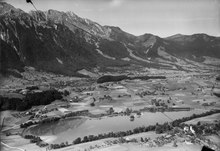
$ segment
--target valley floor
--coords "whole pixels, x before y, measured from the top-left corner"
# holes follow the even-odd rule
[[[97,135],[101,133],[131,130],[137,127],[143,126],[154,125],[157,123],[162,124],[165,122],[170,122],[175,119],[192,116],[194,114],[200,114],[215,109],[220,109],[220,99],[212,93],[220,91],[220,82],[215,81],[216,73],[199,72],[170,71],[168,70],[149,70],[147,74],[156,75],[163,75],[167,77],[166,79],[148,80],[125,80],[118,82],[113,82],[98,84],[95,82],[95,78],[76,78],[33,71],[23,73],[24,78],[22,79],[11,77],[5,79],[0,91],[0,95],[4,96],[23,97],[27,86],[34,85],[38,86],[41,91],[50,88],[55,88],[61,91],[68,90],[70,93],[61,100],[57,100],[48,105],[33,106],[32,108],[24,112],[12,111],[1,111],[1,123],[3,123],[3,128],[1,132],[1,149],[7,151],[23,150],[28,151],[45,151],[47,147],[39,147],[29,140],[22,137],[27,134],[39,136],[45,142],[49,144],[59,144],[66,141],[70,144],[78,137],[90,136],[90,134]],[[119,138],[110,138],[93,141],[56,149],[58,151],[75,151],[82,150],[111,151],[115,150],[124,151],[139,151],[149,149],[155,151],[169,150],[178,151],[182,151],[201,150],[202,144],[191,142],[192,138],[186,135],[175,135],[169,136],[169,132],[158,134],[152,131],[122,137],[127,140],[137,140],[137,142],[120,142]],[[58,122],[45,124],[34,125],[26,129],[20,128],[20,124],[27,122],[32,117],[26,113],[31,112],[32,115],[39,114],[30,120],[37,121],[45,118],[56,117],[62,117],[69,113],[77,112],[78,111],[88,111],[84,114],[71,118],[67,118]],[[219,121],[219,113],[187,121],[184,123],[195,125],[199,122],[203,124],[211,124]],[[216,145],[220,142],[220,137],[219,132],[215,135],[207,135],[200,141],[206,144],[208,140],[212,141]],[[179,116],[180,112],[168,112],[160,113],[159,108],[167,109],[170,108],[185,108],[191,110],[182,112],[185,114]],[[161,137],[169,137],[168,142],[161,146],[155,145],[154,140],[160,140]],[[151,141],[144,142],[140,141],[141,138],[149,138]],[[141,75],[145,75],[145,71],[137,71]],[[109,74],[115,75],[120,74],[115,71]],[[134,116],[134,121],[130,121],[130,116]],[[156,110],[153,114],[151,110]],[[220,147],[216,146],[218,151]]]

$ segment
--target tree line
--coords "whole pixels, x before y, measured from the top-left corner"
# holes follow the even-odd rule
[[[124,80],[133,80],[138,79],[142,80],[157,79],[166,79],[166,77],[164,76],[136,76],[130,77],[126,75],[112,76],[114,75],[105,75],[97,79],[97,83],[113,82],[116,82]]]
[[[81,116],[85,116],[89,114],[89,111],[87,110],[81,110],[83,111],[78,111],[69,113],[64,115],[60,117],[53,117],[47,118],[37,121],[31,121],[31,120],[24,123],[22,123],[20,124],[20,128],[26,128],[32,125],[38,124],[42,124],[56,122],[60,120],[60,119],[64,119],[70,117]]]
[[[45,105],[49,104],[54,101],[58,99],[62,99],[62,92],[60,92],[54,89],[49,90],[43,91],[41,92],[27,93],[24,98],[12,98],[1,96],[0,97],[0,111],[9,110],[25,111],[26,110],[31,108],[32,106]]]
[[[26,139],[30,139],[30,143],[38,143],[42,141],[40,138],[41,137],[30,135],[25,135],[24,138]]]
[[[49,146],[48,145],[48,143],[43,142],[39,136],[29,135],[25,135],[24,138],[26,139],[30,139],[30,143],[37,143],[35,144],[41,147]]]
[[[39,124],[44,124],[48,123],[55,122],[59,121],[61,118],[62,117],[53,117],[49,118],[43,119],[39,121],[30,121],[20,124],[20,128],[26,128],[32,125]]]

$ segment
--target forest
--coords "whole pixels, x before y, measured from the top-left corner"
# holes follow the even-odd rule
[[[1,96],[0,97],[0,111],[9,110],[25,111],[26,110],[31,108],[32,106],[45,105],[49,104],[54,101],[58,99],[62,99],[62,92],[58,92],[57,90],[53,89],[44,91],[41,92],[27,93],[24,98],[12,98]]]
[[[97,79],[97,83],[113,82],[119,82],[117,81],[127,80],[125,79],[129,80],[133,80],[138,79],[142,80],[157,79],[166,79],[166,77],[164,76],[137,76],[131,77],[124,75],[115,76],[109,75],[105,75]]]

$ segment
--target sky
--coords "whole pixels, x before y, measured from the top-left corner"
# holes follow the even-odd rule
[[[161,37],[167,37],[176,34],[184,34],[189,35],[197,33],[204,33],[215,36],[220,36],[220,0],[32,0],[38,10],[44,10],[53,9],[61,11],[71,11],[81,17],[90,19],[102,25],[118,26],[123,30],[129,33],[136,35],[141,35],[147,33],[155,34]],[[7,2],[17,8],[19,8],[27,12],[34,9],[32,5],[26,3],[26,0],[2,0]]]

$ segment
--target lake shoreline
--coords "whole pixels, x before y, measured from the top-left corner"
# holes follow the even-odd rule
[[[184,117],[188,115],[187,117],[191,116],[196,113],[199,114],[206,112],[205,110],[197,109],[195,110],[191,110],[194,112],[183,111],[185,112],[164,112],[164,114],[159,112],[153,113],[146,112],[139,118],[136,117],[134,121],[130,121],[130,120],[129,116],[117,116],[109,117],[109,116],[99,119],[101,118],[92,118],[86,119],[79,125],[78,126],[76,122],[77,127],[69,127],[65,129],[64,130],[64,131],[60,133],[54,134],[53,135],[60,135],[61,139],[57,136],[58,140],[55,140],[55,143],[59,143],[64,141],[73,140],[79,137],[91,135],[96,135],[111,132],[116,132],[135,129],[137,127],[144,126],[155,125],[156,123],[161,124],[168,122],[170,122],[170,119],[163,115],[165,114],[168,116],[173,118],[173,120],[178,119]],[[68,126],[69,121],[74,123],[75,122],[70,119],[66,120],[64,120],[60,121],[64,124],[65,122]],[[51,135],[49,134],[38,133],[37,137],[38,136]],[[75,137],[71,135],[71,137],[64,136],[70,134],[75,134]],[[57,127],[58,126],[53,124],[48,124],[53,127]],[[34,134],[36,133],[30,133],[30,130],[28,134],[36,135]],[[31,128],[28,130],[32,129],[33,130],[36,126],[35,126]],[[115,121],[120,121],[116,125]],[[145,121],[149,121],[146,125]],[[62,138],[66,138],[66,140],[62,139]],[[40,127],[40,124],[39,126],[36,127],[41,128]]]

